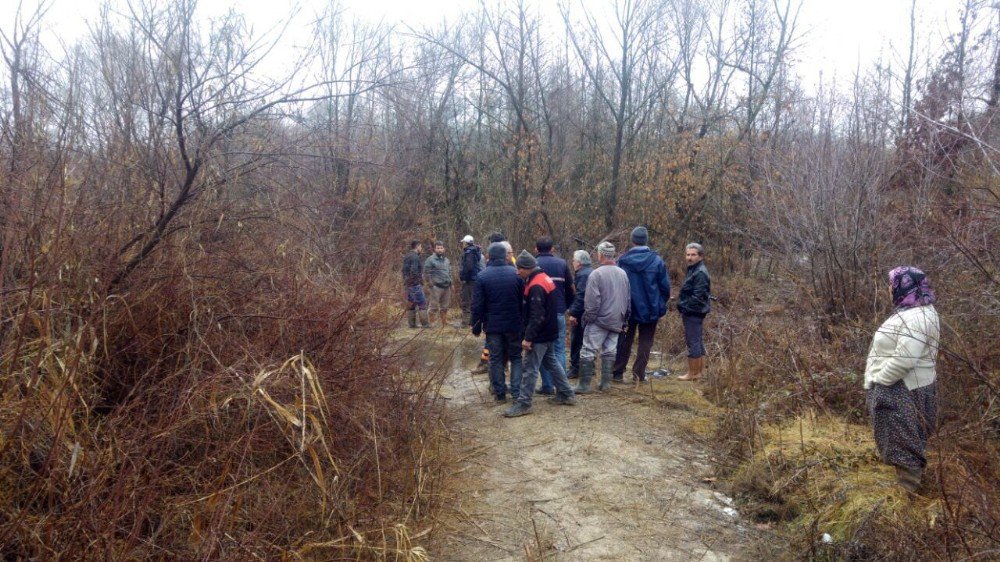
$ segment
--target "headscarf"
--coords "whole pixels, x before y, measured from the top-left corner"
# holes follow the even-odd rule
[[[936,297],[924,272],[917,268],[909,266],[900,266],[889,272],[889,279],[892,290],[893,305],[898,309],[904,309],[936,303]]]

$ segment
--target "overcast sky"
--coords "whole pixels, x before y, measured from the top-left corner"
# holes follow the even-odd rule
[[[827,82],[836,75],[841,83],[849,81],[857,68],[869,68],[877,59],[901,61],[899,54],[904,52],[908,42],[910,0],[802,0],[799,26],[801,38],[796,51],[797,71],[809,89],[815,85],[821,73]],[[406,24],[417,28],[438,23],[446,19],[453,21],[463,12],[475,9],[478,0],[343,0],[339,3],[360,19]],[[47,44],[58,44],[59,40],[69,43],[86,32],[86,22],[94,20],[101,3],[95,0],[49,0],[50,9],[46,18]],[[947,34],[954,30],[962,0],[917,0],[919,43],[921,53],[936,51]],[[202,0],[199,9],[206,16],[218,14],[231,7],[244,14],[259,32],[288,17],[291,2],[270,0]],[[312,15],[322,10],[327,0],[299,0],[300,14],[293,22],[286,37],[290,41],[306,34],[300,32]],[[0,29],[8,29],[19,1],[29,10],[37,4],[37,0],[0,0]],[[574,12],[585,8],[596,9],[609,3],[603,0],[577,0],[572,4]],[[557,18],[556,0],[536,0],[536,5],[553,19]]]

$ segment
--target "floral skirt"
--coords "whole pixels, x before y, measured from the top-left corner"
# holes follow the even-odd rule
[[[885,463],[895,466],[911,469],[923,469],[926,465],[925,451],[928,438],[935,429],[937,416],[936,383],[912,390],[907,389],[902,380],[890,386],[875,384],[867,393],[867,405],[872,421],[877,450]]]

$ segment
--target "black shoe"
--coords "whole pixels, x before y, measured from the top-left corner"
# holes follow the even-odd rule
[[[577,399],[573,396],[561,396],[557,395],[552,397],[547,401],[555,405],[564,405],[573,406],[577,404]]]
[[[508,409],[503,413],[504,417],[512,418],[513,417],[517,417],[525,415],[532,413],[532,407],[529,405],[524,405],[523,403],[517,402]]]
[[[553,387],[553,389],[543,389],[536,390],[537,394],[551,396],[555,395],[555,391]]]
[[[579,377],[579,373],[577,372],[571,372],[567,374],[567,379],[578,379]]]
[[[503,404],[507,402],[507,399],[505,395],[497,395],[493,398],[495,398],[495,403],[499,404]]]

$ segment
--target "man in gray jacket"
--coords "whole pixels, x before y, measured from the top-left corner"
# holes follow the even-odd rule
[[[445,255],[445,247],[443,241],[436,241],[434,247],[434,252],[424,263],[424,277],[430,287],[430,301],[429,308],[430,320],[433,325],[435,318],[435,314],[439,314],[441,328],[446,327],[448,309],[450,305],[453,281],[450,261]]]
[[[583,345],[580,354],[579,385],[574,392],[584,394],[591,392],[591,382],[595,373],[595,362],[597,355],[601,356],[602,376],[598,389],[602,391],[607,390],[611,383],[619,335],[627,325],[630,311],[631,295],[628,275],[615,264],[615,247],[609,242],[605,241],[598,245],[599,267],[589,275],[584,302],[584,311],[582,320],[584,328]]]

